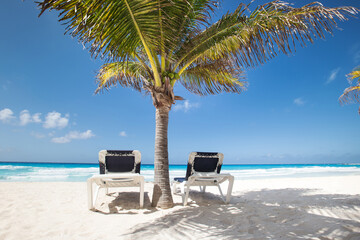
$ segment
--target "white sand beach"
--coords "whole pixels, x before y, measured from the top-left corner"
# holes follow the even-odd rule
[[[126,191],[119,193],[112,191],[107,196],[101,191],[96,206],[99,211],[95,212],[87,210],[87,191],[85,182],[42,182],[38,183],[26,182],[0,182],[0,240],[35,239],[100,239],[104,240],[117,239],[350,239],[355,240],[360,238],[360,176],[335,177],[298,178],[236,181],[234,185],[233,197],[230,203],[226,205],[221,201],[216,188],[209,188],[209,193],[201,193],[195,188],[190,194],[189,205],[185,207],[181,205],[181,196],[174,195],[175,207],[167,210],[162,210],[151,207],[152,183],[146,183],[145,194],[145,207],[139,210],[138,193],[135,189],[120,189]]]

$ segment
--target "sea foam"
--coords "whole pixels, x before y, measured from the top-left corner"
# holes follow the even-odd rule
[[[231,173],[237,180],[255,179],[276,178],[299,177],[313,177],[332,176],[355,175],[360,175],[360,165],[348,165],[331,165],[223,165],[221,173]],[[80,165],[82,164],[35,164],[27,163],[22,165],[19,163],[0,163],[0,181],[58,181],[77,182],[85,181],[93,175],[99,173],[98,165],[94,164]],[[170,165],[170,179],[177,177],[185,177],[186,169],[186,165]],[[141,175],[145,177],[145,181],[153,181],[154,175],[154,169],[153,165],[145,165],[141,166]]]

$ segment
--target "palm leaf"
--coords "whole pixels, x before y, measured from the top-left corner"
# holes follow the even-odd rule
[[[109,60],[125,61],[136,52],[139,48],[145,51],[154,74],[155,81],[160,84],[160,76],[156,65],[155,56],[151,53],[158,43],[157,38],[159,36],[158,5],[156,1],[140,0],[124,0],[120,1],[106,0],[84,0],[80,1],[76,0],[45,0],[42,2],[38,3],[42,10],[40,15],[46,10],[60,10],[59,21],[67,25],[66,31],[71,33],[72,36],[76,37],[85,45],[90,47],[90,51],[96,58],[100,53],[103,57],[107,56]]]
[[[125,62],[117,62],[104,64],[99,71],[96,77],[97,81],[98,87],[95,92],[96,93],[103,91],[104,89],[108,89],[113,86],[121,85],[123,87],[131,87],[137,91],[141,92],[148,87],[153,85],[153,83],[147,80],[152,78],[149,74],[148,70],[144,68],[142,64],[138,62],[127,61]]]
[[[350,82],[351,82],[356,79],[359,81],[360,81],[360,67],[359,67],[353,71],[352,72],[348,74],[348,78]]]
[[[167,12],[166,10],[166,15],[170,17],[167,18],[172,22],[172,29],[170,30],[175,30],[175,34],[172,38],[168,48],[169,52],[168,56],[171,58],[172,54],[177,51],[175,49],[180,49],[183,44],[193,36],[201,31],[201,27],[207,27],[211,18],[211,14],[218,5],[218,1],[208,0],[190,0],[186,1],[182,0],[176,0],[172,2],[177,6],[175,7],[171,7]]]
[[[333,29],[337,27],[335,19],[346,20],[346,15],[352,15],[357,13],[357,9],[350,7],[326,8],[318,3],[309,4],[301,8],[294,8],[283,2],[275,1],[259,7],[247,17],[244,13],[247,7],[241,4],[232,14],[227,14],[217,22],[195,37],[185,44],[176,54],[178,61],[175,67],[180,67],[179,74],[183,71],[195,60],[201,58],[206,58],[215,59],[225,57],[231,57],[236,60],[238,65],[244,67],[254,66],[265,62],[280,52],[287,54],[295,51],[295,42],[299,42],[303,47],[308,42],[313,42],[313,39],[318,37],[323,38],[325,32],[332,33]]]
[[[339,100],[341,104],[356,103],[360,103],[360,66],[359,66],[352,71],[352,72],[347,75],[350,85],[356,78],[357,82],[357,85],[346,88],[343,93],[339,98]],[[360,107],[359,109],[359,115],[360,113]]]
[[[345,89],[343,94],[340,97],[340,102],[343,104],[348,103],[359,102],[360,104],[360,85],[356,85],[358,86],[352,86]]]
[[[240,93],[246,89],[246,82],[239,80],[245,78],[241,69],[233,67],[234,64],[228,59],[222,59],[213,61],[199,62],[201,63],[194,64],[184,71],[181,77],[180,82],[185,88],[191,92],[202,96],[211,94],[211,95],[223,92]]]

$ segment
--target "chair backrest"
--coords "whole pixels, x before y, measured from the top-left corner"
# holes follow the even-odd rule
[[[188,177],[192,175],[196,172],[209,172],[220,173],[222,164],[223,162],[224,155],[222,153],[210,152],[192,152],[191,154],[190,152],[188,163],[186,175],[185,179],[188,180]]]
[[[133,173],[140,173],[141,159],[141,153],[137,150],[101,150],[99,153],[99,158],[100,174],[115,173],[122,173],[126,172]]]

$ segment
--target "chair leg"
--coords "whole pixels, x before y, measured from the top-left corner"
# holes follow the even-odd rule
[[[140,208],[143,208],[144,204],[144,181],[140,181]]]
[[[88,179],[87,182],[88,199],[88,209],[91,210],[93,209],[93,183],[91,179]]]
[[[229,176],[228,181],[229,181],[228,186],[226,201],[226,203],[229,203],[231,199],[233,185],[234,181],[234,177],[233,176]]]
[[[172,193],[175,194],[176,194],[176,193],[178,182],[174,181],[172,185]]]
[[[206,189],[206,186],[199,186],[200,190],[200,191],[204,193]]]
[[[184,188],[183,201],[183,205],[186,206],[187,204],[189,194],[190,188],[189,186],[186,186],[186,191]],[[185,189],[185,186],[184,187]]]
[[[96,186],[95,198],[93,200],[93,206],[95,206],[96,201],[98,197],[98,195],[100,188],[99,186]]]
[[[217,186],[221,195],[221,196],[224,202],[225,201],[226,201],[222,191],[221,188],[220,184],[217,184]]]
[[[109,192],[109,188],[107,186],[105,189],[105,193],[107,196]]]
[[[180,191],[182,195],[185,193],[185,183],[184,182],[180,184]]]

